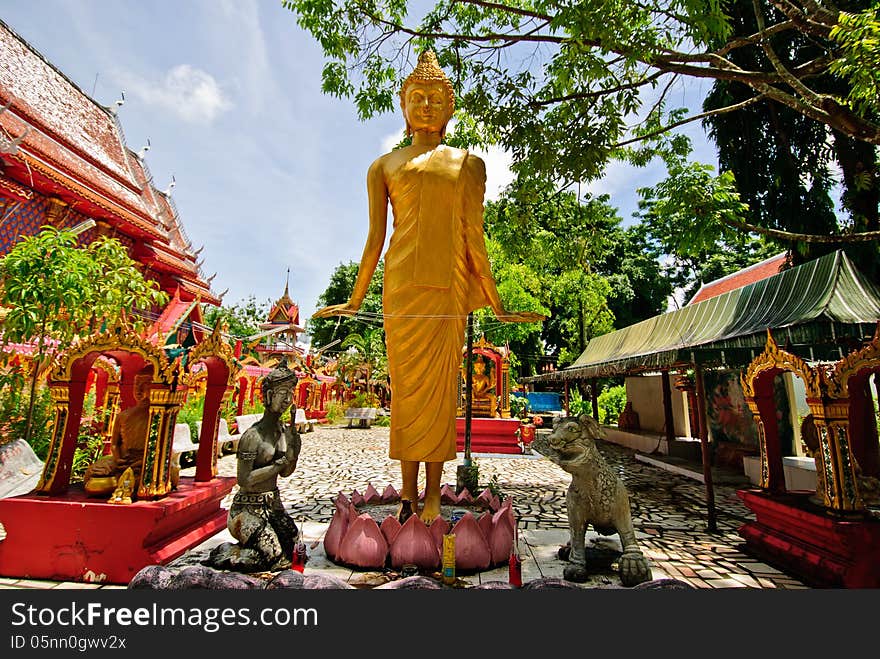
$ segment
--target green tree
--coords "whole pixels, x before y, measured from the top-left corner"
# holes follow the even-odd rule
[[[431,46],[458,89],[459,128],[471,144],[498,144],[513,155],[515,171],[522,179],[537,175],[563,184],[596,178],[610,157],[636,157],[627,150],[687,122],[734,111],[767,99],[854,139],[874,145],[880,144],[876,90],[878,77],[876,28],[877,4],[842,2],[839,6],[855,10],[851,16],[829,2],[753,0],[756,29],[746,28],[728,15],[731,3],[717,0],[674,0],[662,3],[585,0],[577,3],[464,0],[436,2],[426,13],[398,0],[388,2],[283,0],[301,26],[313,35],[324,50],[323,88],[326,93],[354,99],[361,118],[394,110],[400,81],[410,72],[413,52]],[[676,77],[731,81],[748,90],[746,99],[690,116],[670,104],[669,92]],[[817,56],[776,50],[775,41],[792,34],[817,45]],[[744,51],[760,53],[751,67],[740,67],[735,58]],[[830,72],[842,82],[841,91],[816,85]],[[642,107],[649,96],[653,105]]]
[[[706,283],[772,256],[779,249],[743,229],[748,206],[741,201],[733,176],[729,171],[717,176],[712,166],[695,162],[675,162],[670,165],[667,178],[652,187],[639,189],[639,215],[642,221],[641,229],[663,256],[665,273],[670,283],[683,292],[685,299],[692,297],[702,283]]]
[[[37,380],[45,358],[65,348],[75,336],[83,335],[93,330],[98,322],[115,323],[124,312],[152,309],[167,302],[168,297],[153,280],[145,279],[125,247],[116,238],[98,237],[86,246],[77,246],[77,231],[44,226],[38,234],[21,239],[0,261],[0,303],[9,309],[3,323],[3,342],[37,342],[37,351],[33,363],[30,386],[30,399],[26,419],[24,440],[29,441]],[[143,325],[135,313],[131,317],[136,328]]]
[[[756,227],[782,230],[805,235],[794,238],[778,234],[770,240],[790,251],[794,265],[841,247],[841,242],[819,242],[819,237],[872,232],[880,229],[878,214],[880,191],[876,145],[812,119],[799,111],[764,98],[735,113],[712,114],[703,121],[717,146],[721,171],[730,171],[736,176],[736,187],[748,208],[744,217]],[[845,99],[849,108],[876,119],[877,81],[880,59],[880,28],[875,9],[859,14],[840,14],[838,24],[825,39],[791,29],[772,35],[766,48],[735,49],[728,57],[743,70],[772,67],[771,57],[778,53],[785,56],[787,66],[802,66],[827,56],[829,39],[838,44],[841,57],[810,78],[810,86],[818,92]],[[717,80],[703,105],[707,112],[748,101],[752,90],[731,80]],[[761,21],[751,0],[729,2],[730,21],[737,33],[758,33]],[[849,253],[875,279],[880,276],[878,244],[859,243],[843,244]],[[872,3],[866,0],[839,3],[840,8],[851,11],[868,8]],[[842,194],[842,213],[837,213],[832,195],[838,184]]]
[[[525,184],[515,181],[498,201],[487,204],[486,215],[489,254],[502,296],[511,282],[518,285],[520,307],[550,315],[541,325],[524,325],[517,330],[525,335],[504,336],[522,363],[521,375],[534,375],[541,355],[555,356],[561,366],[577,357],[591,338],[609,331],[620,322],[629,324],[663,311],[670,288],[661,275],[656,256],[645,252],[650,243],[638,232],[620,227],[621,220],[606,196],[580,198],[572,192],[556,192],[551,185],[534,180]],[[487,331],[492,342],[499,342]],[[614,322],[618,313],[622,320]]]
[[[255,296],[251,295],[233,305],[217,307],[212,305],[204,305],[203,310],[203,316],[207,325],[213,328],[217,322],[227,323],[229,328],[230,342],[234,343],[236,338],[244,338],[255,335],[261,331],[259,325],[266,322],[270,309],[270,301],[258,302]]]
[[[361,332],[365,321],[374,325],[382,324],[382,285],[384,274],[384,262],[380,260],[373,275],[369,289],[360,309],[360,317],[310,318],[306,324],[312,339],[312,345],[317,349],[330,344],[336,340],[340,340],[351,334]],[[332,304],[342,304],[349,300],[358,273],[358,264],[353,261],[336,266],[326,290],[318,297],[317,305],[319,309]]]
[[[350,353],[356,366],[364,368],[367,385],[367,391],[368,397],[372,398],[372,381],[376,376],[383,377],[387,375],[387,361],[384,337],[384,332],[378,328],[366,328],[359,333],[355,332],[346,336],[341,343],[341,349],[350,351],[340,356],[341,361],[346,361],[346,355]]]

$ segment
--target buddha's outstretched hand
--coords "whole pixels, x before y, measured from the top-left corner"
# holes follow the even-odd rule
[[[510,312],[502,309],[501,312],[496,312],[496,318],[502,322],[518,323],[533,322],[537,322],[545,320],[546,316],[534,312],[528,311]]]
[[[315,312],[312,317],[315,318],[322,318],[334,316],[354,316],[358,311],[358,307],[356,307],[349,302],[342,304],[329,305]]]

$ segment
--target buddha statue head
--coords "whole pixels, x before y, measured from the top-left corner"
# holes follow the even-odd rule
[[[455,94],[451,82],[442,70],[433,51],[428,50],[422,53],[415,68],[403,83],[400,93],[400,102],[406,123],[406,134],[411,135],[418,130],[426,130],[430,132],[440,132],[441,140],[445,133],[447,124],[453,113],[455,106]]]

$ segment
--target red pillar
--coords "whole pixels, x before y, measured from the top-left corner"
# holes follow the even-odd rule
[[[216,475],[217,441],[221,408],[224,396],[227,391],[228,368],[221,362],[209,359],[205,361],[208,371],[201,429],[199,437],[199,448],[197,452],[195,482],[211,481]]]
[[[776,405],[773,394],[773,381],[776,374],[768,374],[762,376],[755,384],[755,394],[754,399],[757,406],[764,431],[764,442],[768,467],[768,490],[774,492],[785,492],[784,474],[776,413]]]
[[[67,418],[57,467],[50,487],[46,493],[50,495],[57,495],[66,491],[69,484],[73,459],[79,435],[86,385],[86,376],[78,380],[71,380],[68,389],[69,401]]]

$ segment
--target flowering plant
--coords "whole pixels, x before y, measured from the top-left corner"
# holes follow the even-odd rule
[[[543,420],[542,416],[534,415],[531,420],[531,421],[535,426],[539,427],[543,425]]]

